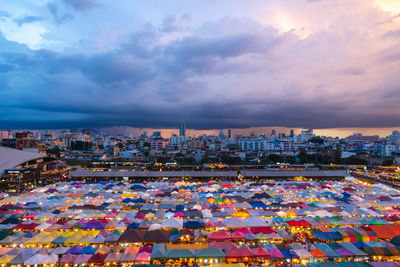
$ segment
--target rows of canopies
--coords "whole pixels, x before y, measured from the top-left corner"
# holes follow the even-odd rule
[[[309,182],[211,182],[205,183],[174,181],[133,184],[121,182],[106,182],[96,183],[66,182],[42,187],[18,196],[3,198],[0,202],[0,264],[13,266],[24,265],[120,265],[149,264],[180,265],[262,264],[271,265],[288,264],[304,264],[347,261],[364,263],[374,261],[400,261],[400,208],[397,204],[400,199],[400,192],[383,185],[367,185],[351,178],[343,181]]]

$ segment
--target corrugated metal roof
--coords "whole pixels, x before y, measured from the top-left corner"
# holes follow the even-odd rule
[[[39,154],[20,150],[3,147],[0,147],[0,178],[3,174],[5,172],[3,171],[8,169],[12,169],[21,164],[28,161],[32,160],[46,157],[46,155]]]
[[[159,172],[155,171],[114,171],[116,170],[108,171],[95,171],[88,169],[78,169],[71,172],[71,177],[237,177],[238,173],[235,171],[163,171]],[[294,177],[298,176],[311,177],[346,177],[346,171],[328,171],[318,170],[312,171],[304,170],[306,171],[288,170],[242,170],[241,173],[244,177]]]

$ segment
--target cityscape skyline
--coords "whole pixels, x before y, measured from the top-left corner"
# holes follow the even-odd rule
[[[237,267],[269,266],[280,267],[400,267],[400,0],[16,0],[0,0],[0,267],[127,267],[150,266]]]
[[[185,128],[186,135],[196,137],[204,134],[207,135],[218,135],[222,129],[227,136],[229,130],[231,130],[232,136],[239,135],[247,136],[253,133],[256,135],[266,134],[268,137],[274,129],[278,133],[290,134],[292,129],[296,135],[307,128],[270,127],[256,127],[237,129],[239,128],[209,129],[206,130],[202,129],[194,129],[190,128]],[[395,130],[399,129],[400,127],[390,127],[386,128],[353,128],[313,129],[317,136],[324,136],[344,138],[351,135],[358,133],[365,135],[377,135],[381,137],[385,137],[391,134]],[[179,127],[167,129],[155,128],[138,128],[126,126],[113,126],[115,127],[99,128],[90,128],[102,133],[113,135],[130,135],[138,137],[145,132],[149,134],[156,131],[160,132],[163,138],[168,138],[174,134],[179,135],[180,131]],[[48,130],[51,131],[74,130],[79,129],[85,129],[85,127],[80,128],[71,128],[49,129],[37,129],[33,128],[9,129],[5,128],[0,130],[23,131],[37,131],[44,132]]]

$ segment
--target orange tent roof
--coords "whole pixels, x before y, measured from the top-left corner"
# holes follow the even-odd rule
[[[310,253],[313,257],[318,258],[327,258],[328,256],[319,249],[317,248],[316,248],[312,250],[311,249]]]
[[[400,235],[400,225],[372,225],[368,227],[372,229],[371,230],[377,234],[378,238],[389,239],[390,239],[398,235]]]
[[[124,252],[125,254],[131,252],[129,253],[138,254],[140,247],[139,247],[129,246],[131,247],[127,247]]]
[[[234,217],[246,218],[251,217],[251,215],[244,211],[239,211],[232,213],[231,216]]]

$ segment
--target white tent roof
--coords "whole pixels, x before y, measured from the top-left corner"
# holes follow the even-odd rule
[[[183,226],[183,221],[182,219],[178,219],[174,218],[170,217],[172,218],[164,219],[161,225],[162,228],[182,228]]]

